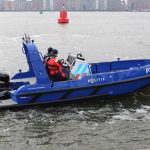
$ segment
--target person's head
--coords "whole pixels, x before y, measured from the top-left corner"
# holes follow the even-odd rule
[[[57,57],[58,51],[57,49],[53,49],[52,54],[54,57]]]
[[[52,46],[51,48],[50,46],[48,49],[48,54],[52,54],[53,50]]]

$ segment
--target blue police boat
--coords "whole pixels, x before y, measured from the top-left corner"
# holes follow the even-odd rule
[[[0,108],[8,107],[21,106],[41,104],[64,101],[69,101],[89,98],[105,96],[111,96],[124,94],[136,91],[150,85],[150,59],[126,60],[118,60],[110,62],[87,63],[82,54],[72,55],[74,54],[69,54],[66,61],[70,68],[70,80],[65,81],[53,82],[49,76],[47,72],[43,63],[43,58],[41,54],[38,50],[33,40],[31,41],[29,37],[25,36],[23,39],[23,53],[25,54],[29,68],[29,71],[23,71],[20,69],[9,81],[9,76],[0,77],[0,81],[5,77],[4,83],[2,89],[0,93]]]

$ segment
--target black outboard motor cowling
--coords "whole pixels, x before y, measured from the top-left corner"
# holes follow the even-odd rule
[[[10,82],[10,78],[8,74],[4,73],[0,73],[0,81],[4,83],[9,83]]]
[[[1,91],[0,94],[0,100],[5,100],[10,98],[10,95],[9,90],[3,90],[5,91]]]
[[[7,99],[11,96],[9,94],[9,90],[10,86],[9,88],[10,84],[10,78],[8,74],[4,73],[0,73],[0,99],[5,100],[3,99]]]

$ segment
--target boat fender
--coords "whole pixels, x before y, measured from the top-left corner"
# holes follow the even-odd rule
[[[7,90],[0,92],[0,98],[1,100],[5,100],[10,98],[10,94],[8,90]]]

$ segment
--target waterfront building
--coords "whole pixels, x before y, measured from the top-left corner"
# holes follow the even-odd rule
[[[127,3],[128,10],[135,11],[145,11],[150,9],[150,0],[128,0]]]
[[[26,3],[25,5],[24,3],[25,10],[27,11],[31,11],[32,9],[32,0],[27,0]]]
[[[51,5],[50,2],[51,4],[50,0],[43,0],[43,10],[51,10]]]
[[[85,11],[92,10],[96,10],[96,0],[54,0],[53,2],[53,6],[54,10],[60,10],[62,7],[64,3],[65,8],[68,10],[81,10]]]
[[[80,10],[80,1],[82,0],[68,0],[67,3],[67,9],[70,10]]]
[[[107,10],[110,11],[120,11],[121,9],[121,0],[107,0]]]
[[[98,7],[99,5],[98,9],[101,11],[118,11],[122,10],[122,1],[120,0],[99,0]]]
[[[126,10],[126,1],[124,0],[121,1],[121,6],[122,6],[121,10]]]
[[[0,0],[0,10],[8,10],[25,11],[29,11],[34,10],[32,11],[47,10],[57,10],[57,11],[61,10],[62,6],[64,5],[67,10],[70,10],[77,11],[75,10],[88,11],[98,10],[103,11],[117,11],[124,10],[125,6],[125,0]],[[128,5],[130,9],[137,9],[141,10],[144,9],[148,9],[150,4],[148,3],[150,0],[128,0]],[[140,3],[139,1],[144,1]],[[141,3],[141,7],[139,6]]]
[[[22,11],[26,10],[26,0],[15,0],[15,10],[20,11]]]
[[[34,11],[39,10],[43,10],[43,0],[32,0],[32,10],[36,10]]]
[[[96,10],[96,0],[81,0],[80,3],[80,10],[84,10],[82,11],[86,10],[84,11],[91,10]]]
[[[15,1],[5,0],[4,3],[4,10],[8,11],[12,11],[15,10]]]
[[[68,9],[67,4],[67,0],[54,0],[53,3],[53,9],[56,10],[61,10],[62,6],[64,5],[65,8]]]
[[[4,9],[4,0],[0,0],[0,11],[3,11]]]
[[[107,0],[99,0],[98,3],[98,10],[103,11],[107,9]]]
[[[50,0],[46,0],[46,9],[44,10],[51,10],[51,4]]]

